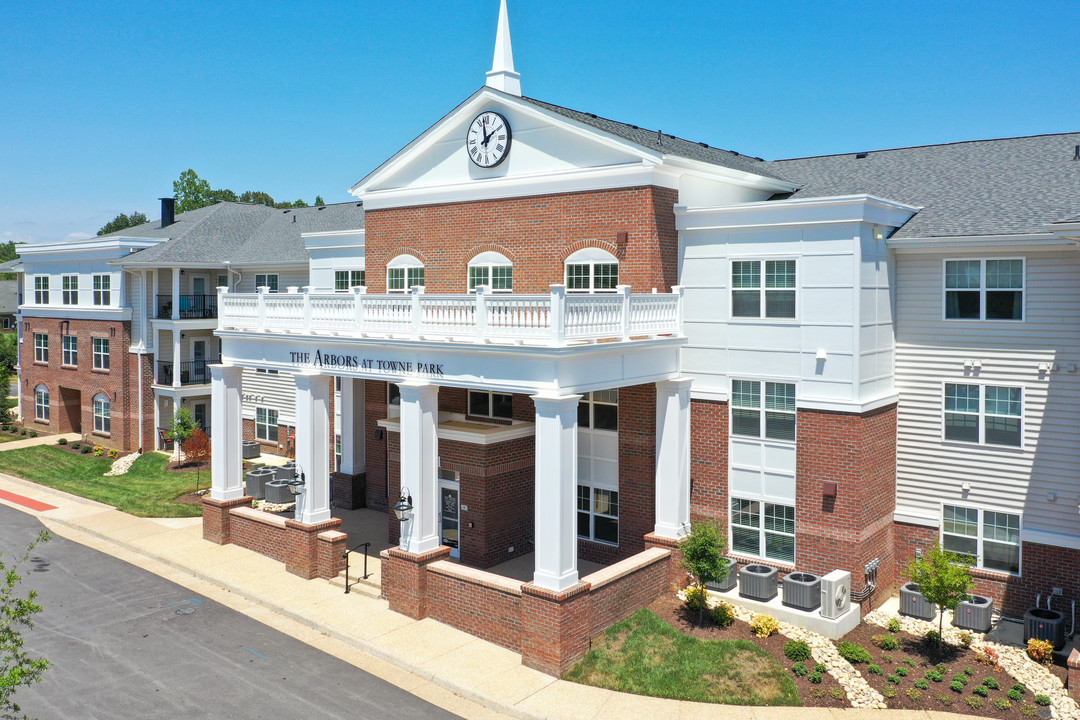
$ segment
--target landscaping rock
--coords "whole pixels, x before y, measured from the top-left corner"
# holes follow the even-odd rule
[[[107,476],[117,476],[126,474],[134,463],[139,457],[138,453],[131,453],[131,454],[121,457],[113,462],[110,470],[103,475]]]

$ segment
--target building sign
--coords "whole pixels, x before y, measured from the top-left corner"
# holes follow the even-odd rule
[[[294,365],[302,365],[335,370],[354,370],[393,375],[415,375],[427,377],[444,377],[444,372],[442,363],[418,362],[399,360],[387,360],[367,358],[356,355],[338,354],[317,350],[313,353],[307,352],[289,352],[290,362]]]

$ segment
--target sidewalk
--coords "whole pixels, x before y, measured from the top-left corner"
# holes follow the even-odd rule
[[[703,704],[637,696],[570,683],[522,666],[520,655],[429,619],[416,621],[391,611],[374,588],[356,583],[349,594],[325,580],[303,580],[286,572],[283,564],[233,545],[219,546],[201,539],[201,518],[169,519],[139,519],[105,505],[0,474],[0,502],[40,517],[50,531],[122,559],[185,586],[334,655],[450,711],[469,718],[515,717],[528,719],[569,720],[618,717],[693,720],[708,718],[763,720],[798,717],[802,720],[855,720],[867,713],[885,713],[904,720],[957,717],[947,713],[810,708],[764,708]]]

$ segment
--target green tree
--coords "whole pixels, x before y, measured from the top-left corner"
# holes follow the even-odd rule
[[[0,262],[7,262],[18,258],[19,256],[16,249],[16,245],[13,240],[5,243],[0,243]],[[17,279],[17,273],[0,273],[0,280],[13,280]]]
[[[239,202],[265,205],[269,207],[275,207],[275,200],[267,193],[259,191],[249,191],[242,193],[239,197]]]
[[[98,236],[104,235],[140,225],[149,222],[145,214],[136,211],[129,216],[123,213],[120,214],[101,228],[97,233]]]
[[[173,183],[174,195],[176,202],[176,213],[183,213],[203,207],[214,204],[213,193],[209,182],[199,177],[193,169],[188,169],[180,174],[179,178]]]
[[[723,556],[727,549],[726,533],[718,522],[707,520],[693,522],[689,535],[680,546],[682,557],[681,565],[693,576],[698,587],[703,589],[706,582],[713,583],[722,582],[728,575],[728,564]],[[699,609],[699,625],[703,620],[704,607]]]
[[[176,446],[182,446],[191,437],[195,430],[199,427],[195,421],[190,409],[186,407],[181,407],[175,413],[170,428],[166,431],[165,435],[168,440],[173,441]]]
[[[937,652],[940,657],[943,626],[944,610],[954,610],[962,602],[968,598],[974,585],[974,581],[968,570],[974,559],[944,550],[939,542],[935,542],[933,547],[920,557],[913,558],[908,565],[908,574],[911,581],[918,584],[922,595],[929,602],[938,606],[939,616],[939,628],[937,642]]]
[[[0,368],[9,372],[13,372],[15,367],[18,362],[18,345],[16,333],[2,333],[0,336]],[[6,394],[6,386],[1,388]]]
[[[326,204],[321,195],[317,195],[315,198],[314,202],[314,206],[322,206],[326,205]]]
[[[236,193],[228,189],[218,189],[216,190],[212,190],[209,196],[213,204],[221,202],[237,202],[238,200]]]
[[[4,556],[0,552],[0,718],[20,718],[21,708],[14,701],[14,694],[18,688],[40,682],[41,677],[50,665],[48,659],[31,657],[24,649],[23,630],[33,629],[33,617],[42,611],[42,607],[36,603],[37,592],[31,589],[24,597],[17,593],[18,585],[22,579],[18,569],[27,561],[36,544],[50,540],[50,535],[43,530],[34,542],[29,545],[25,553],[9,564],[4,562]]]

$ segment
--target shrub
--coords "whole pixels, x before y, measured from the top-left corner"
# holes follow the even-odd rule
[[[981,708],[984,702],[981,698],[972,696],[966,698],[967,704],[973,709]]]
[[[804,641],[793,641],[786,642],[784,649],[784,653],[787,658],[796,661],[808,660],[812,654],[809,645]]]
[[[869,664],[866,671],[870,674],[878,675],[882,675],[883,673],[882,669],[879,665],[875,664]]]
[[[816,663],[814,670],[815,672],[823,674],[827,672],[827,668],[824,664],[820,663]]]
[[[976,657],[977,662],[992,666],[997,666],[1001,657],[995,648],[987,646],[980,651]]]
[[[892,633],[896,633],[901,631],[901,623],[898,617],[893,617],[888,624],[888,630]]]
[[[987,697],[989,693],[989,689],[983,685],[977,685],[972,689],[973,694],[978,695],[983,697]]]
[[[889,653],[883,653],[881,657],[884,664],[892,664],[894,661],[894,656]]]
[[[792,667],[792,671],[796,676],[803,677],[809,674],[809,672],[804,663],[800,661],[795,663]]]
[[[22,436],[26,436],[27,434],[27,430],[26,428],[22,428],[20,431],[20,435]]]
[[[816,672],[807,677],[809,683],[817,684],[821,684],[823,680],[823,674]]]
[[[1006,698],[998,698],[994,700],[994,705],[1000,710],[1006,710],[1011,708],[1011,702]]]
[[[1008,697],[1017,702],[1021,701],[1023,695],[1022,691],[1013,688],[1006,693]]]
[[[61,436],[58,440],[58,445],[67,445],[68,443],[67,438]]]
[[[915,687],[923,690],[928,689],[929,685],[926,679],[921,679],[915,681],[914,685]]]
[[[935,697],[941,704],[946,705],[952,705],[953,700],[950,696],[944,693],[940,693]]]
[[[905,657],[903,662],[910,667],[915,667],[917,663],[916,660],[910,657]]]
[[[889,686],[882,689],[882,695],[887,699],[895,698],[897,695],[897,690],[893,687]]]
[[[37,438],[39,433],[35,430],[30,430],[28,434],[30,438]]]
[[[958,673],[953,676],[952,680],[955,682],[959,682],[963,685],[966,686],[968,682],[968,677],[962,673]]]
[[[972,634],[967,631],[962,631],[959,635],[960,644],[966,648],[970,647],[972,643]]]
[[[1012,689],[1016,691],[1022,696],[1027,690],[1026,686],[1020,683],[1015,683]]]
[[[771,616],[758,614],[754,617],[750,625],[750,629],[755,636],[759,638],[767,638],[779,631],[779,622]]]
[[[970,677],[974,675],[974,671],[968,666],[965,666],[963,671],[965,675],[969,676]]]
[[[891,634],[884,634],[882,635],[875,635],[872,637],[872,641],[875,646],[887,651],[894,651],[899,649],[899,643],[895,636]]]
[[[83,445],[81,448],[80,452],[83,454],[88,454],[92,452],[92,450],[91,446],[87,445]]]
[[[909,672],[909,668],[905,666],[898,666],[895,670],[895,674],[904,677],[908,676]]]
[[[1051,698],[1048,696],[1040,694],[1035,695],[1034,701],[1036,705],[1043,706],[1049,706],[1051,703]]]
[[[1020,709],[1021,714],[1025,716],[1030,716],[1034,717],[1039,715],[1038,709],[1033,706],[1024,705]]]
[[[964,684],[957,680],[953,680],[950,684],[950,689],[954,692],[958,693],[962,693],[964,688]]]
[[[947,666],[943,663],[937,663],[939,664],[935,665],[935,669],[939,672],[943,674],[948,670]]]
[[[722,602],[711,609],[711,616],[714,623],[720,627],[728,627],[734,622],[735,618],[734,612],[732,606],[727,603]]]
[[[77,450],[81,447],[81,443],[77,442],[72,442],[71,444],[71,448]],[[62,441],[67,439],[61,438]]]
[[[943,674],[936,670],[928,670],[925,674],[925,678],[934,682],[943,682]]]
[[[707,606],[707,590],[702,586],[692,586],[685,589],[685,603],[688,609],[696,611],[704,610]]]
[[[983,679],[982,685],[990,689],[999,689],[999,683],[994,677],[990,676]]]
[[[930,630],[925,633],[923,640],[928,644],[937,646],[940,640],[940,635],[938,631],[934,630]]]
[[[860,645],[851,642],[843,641],[837,644],[837,651],[843,658],[854,664],[861,663],[868,663],[872,661],[872,657],[868,651]]]
[[[118,459],[120,456],[120,451],[116,448],[108,450],[108,457],[111,459]]]
[[[102,457],[105,453],[105,449],[100,446],[93,446],[93,457]]]
[[[907,689],[906,694],[910,699],[914,701],[918,701],[922,696],[922,692],[918,689],[914,687]]]
[[[1032,660],[1044,665],[1050,665],[1053,661],[1053,644],[1049,641],[1036,638],[1031,638],[1028,642],[1027,649],[1027,653]]]
[[[839,700],[843,700],[846,698],[846,694],[843,689],[839,688],[833,688],[828,692],[834,699]]]
[[[902,682],[901,676],[894,674],[890,675],[887,679],[891,684],[898,685]]]

